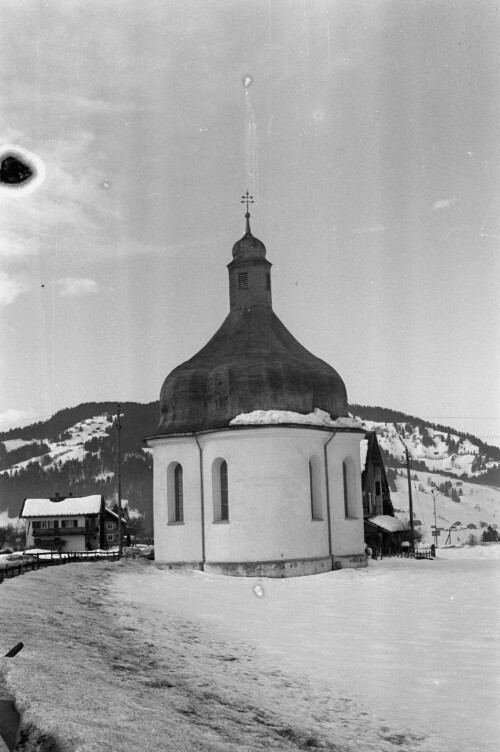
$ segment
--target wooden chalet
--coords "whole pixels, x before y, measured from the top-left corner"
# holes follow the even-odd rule
[[[361,445],[362,489],[365,543],[374,551],[386,555],[399,552],[404,528],[403,522],[393,516],[389,485],[382,455],[375,432],[368,432]]]
[[[51,498],[28,498],[24,500],[20,515],[26,524],[26,546],[62,552],[86,551],[109,548],[119,545],[119,523],[118,515],[106,507],[103,495],[92,495],[83,497],[63,496],[58,494]],[[126,521],[122,519],[122,531]]]

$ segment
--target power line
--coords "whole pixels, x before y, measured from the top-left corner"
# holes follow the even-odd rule
[[[449,419],[472,420],[500,420],[500,415],[499,417],[495,416],[422,416],[422,419]]]

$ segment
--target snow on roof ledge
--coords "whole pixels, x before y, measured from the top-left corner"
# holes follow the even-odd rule
[[[102,495],[92,495],[84,497],[67,497],[59,501],[54,501],[49,498],[37,498],[25,499],[22,511],[20,517],[24,518],[31,517],[37,517],[76,516],[90,514],[100,514]]]
[[[229,425],[253,425],[276,424],[302,424],[323,426],[335,428],[363,428],[359,421],[351,417],[341,417],[333,420],[328,413],[315,407],[314,412],[307,414],[302,414],[290,411],[268,410],[269,411],[259,410],[244,414],[240,414],[230,421]]]
[[[369,522],[381,528],[390,532],[394,532],[401,531],[405,529],[405,524],[400,520],[394,517],[387,515],[377,515],[368,519],[368,523]]]
[[[360,455],[361,467],[362,471],[364,471],[366,467],[367,456],[368,452],[368,439],[363,439],[360,444]]]

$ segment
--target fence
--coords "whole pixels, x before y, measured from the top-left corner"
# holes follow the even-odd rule
[[[119,559],[120,555],[118,551],[114,551],[110,552],[102,550],[103,551],[94,551],[59,553],[50,552],[29,554],[18,561],[5,561],[5,567],[0,562],[0,584],[8,576],[13,577],[22,574],[27,571],[57,565],[81,561],[92,561],[109,560],[114,561]]]

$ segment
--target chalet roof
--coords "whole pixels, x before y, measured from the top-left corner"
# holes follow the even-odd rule
[[[115,517],[118,521],[119,517],[118,513],[117,513],[108,507],[105,507],[105,513],[114,517]],[[122,520],[125,524],[127,522],[126,517],[123,516],[123,512],[122,515]]]
[[[25,498],[20,516],[22,518],[74,516],[94,515],[100,513],[104,498],[100,495],[91,495],[84,497],[67,497],[60,500],[53,500],[49,498]]]
[[[404,530],[404,523],[397,518],[387,515],[378,515],[367,519],[366,521],[380,528],[389,532],[395,532],[399,531]]]

